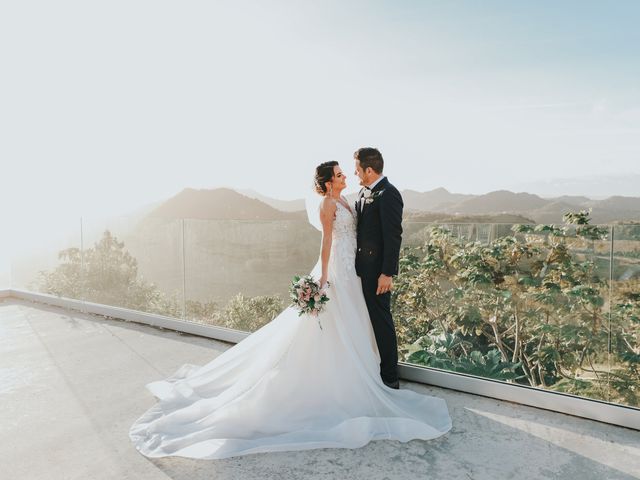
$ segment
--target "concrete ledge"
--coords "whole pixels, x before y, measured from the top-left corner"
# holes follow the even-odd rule
[[[89,313],[145,324],[161,328],[202,336],[232,343],[237,343],[247,337],[249,333],[231,329],[181,320],[166,316],[136,311],[120,307],[111,306],[39,293],[17,290],[9,290],[9,296],[21,299],[60,307],[85,313]]]
[[[609,403],[568,394],[478,377],[399,362],[400,379],[411,381],[507,401],[571,415],[629,428],[640,430],[640,409]],[[47,304],[78,311],[120,319],[233,343],[237,343],[247,337],[249,333],[226,328],[179,320],[171,317],[135,311],[129,309],[64,298],[51,295],[11,289],[13,290],[0,290],[0,297],[13,297],[34,302]]]
[[[380,439],[354,449],[334,448],[254,454],[214,461],[175,457],[149,458],[140,455],[126,435],[132,423],[157,402],[144,385],[168,377],[182,364],[204,365],[230,348],[233,344],[198,336],[17,299],[11,298],[0,301],[2,408],[0,412],[0,463],[4,479],[57,479],[216,480],[317,480],[338,479],[361,480],[468,479],[481,480],[511,479],[524,480],[630,480],[640,473],[640,436],[637,431],[579,417],[409,381],[401,381],[401,388],[445,400],[454,426],[448,434],[433,440],[390,441]],[[261,425],[261,420],[247,416],[247,421]]]

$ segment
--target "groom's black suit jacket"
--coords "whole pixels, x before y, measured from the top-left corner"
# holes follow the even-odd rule
[[[377,183],[372,190],[371,203],[365,204],[360,208],[361,202],[356,199],[356,210],[358,214],[357,235],[356,272],[359,276],[370,276],[375,275],[376,279],[381,273],[390,276],[397,274],[402,236],[402,222],[403,200],[398,190],[385,177]]]

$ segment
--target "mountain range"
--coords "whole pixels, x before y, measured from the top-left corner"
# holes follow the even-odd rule
[[[287,287],[293,275],[308,272],[318,258],[320,233],[308,223],[302,200],[285,202],[252,192],[241,193],[230,188],[200,189],[187,188],[168,199],[148,204],[121,218],[87,227],[84,231],[84,242],[90,246],[107,228],[126,244],[126,248],[137,261],[142,276],[153,281],[163,291],[201,301],[212,300],[224,303],[239,291],[249,296],[279,294],[282,298],[287,298]],[[616,196],[597,201],[583,196],[561,196],[549,199],[523,192],[516,193],[504,190],[478,195],[452,193],[442,187],[428,192],[406,190],[402,192],[405,204],[404,212],[406,224],[403,240],[410,246],[424,241],[424,223],[467,223],[484,224],[561,223],[563,213],[592,207],[593,223],[635,220],[640,222],[640,198]],[[351,193],[347,198],[353,203],[355,195]],[[485,234],[478,228],[478,236]]]
[[[621,172],[617,174],[578,176],[570,178],[554,178],[543,180],[534,180],[513,185],[512,188],[522,191],[526,191],[538,194],[543,197],[558,197],[564,195],[583,195],[587,191],[591,199],[601,199],[611,197],[612,195],[625,196],[634,196],[640,193],[640,174],[629,172]]]
[[[500,190],[479,195],[452,193],[442,187],[426,192],[407,190],[402,191],[405,207],[405,217],[421,221],[523,223],[562,223],[562,215],[568,212],[591,209],[592,223],[640,222],[640,197],[613,196],[605,199],[597,200],[582,196],[561,196],[547,199],[531,193]],[[198,189],[186,188],[173,197],[155,206],[147,213],[148,217],[229,220],[304,220],[306,216],[303,199],[286,201],[271,198],[254,191],[238,191],[226,188],[208,189]],[[355,199],[355,193],[347,196],[352,203]]]
[[[587,210],[591,209],[591,215],[592,223],[607,223],[627,221],[640,221],[640,197],[613,196],[602,200],[596,200],[583,196],[562,196],[554,198],[544,198],[537,195],[524,192],[515,193],[507,190],[500,190],[481,195],[462,195],[448,192],[445,188],[422,193],[410,191],[402,192],[405,200],[405,208],[410,211],[421,211],[445,213],[455,216],[494,215],[502,214],[521,215],[531,219],[536,223],[562,223],[563,214],[572,211]]]
[[[176,195],[157,206],[146,215],[151,217],[177,219],[175,218],[185,218],[205,220],[297,220],[306,218],[306,213],[302,211],[304,205],[297,211],[284,211],[273,205],[282,206],[282,201],[273,199],[269,202],[265,202],[266,197],[261,197],[261,200],[244,195],[234,190],[226,188],[206,189],[198,189],[186,188]]]

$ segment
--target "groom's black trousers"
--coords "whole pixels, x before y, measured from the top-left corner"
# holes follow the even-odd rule
[[[381,359],[380,368],[380,372],[382,380],[387,383],[393,383],[399,380],[397,365],[398,361],[398,352],[396,334],[393,319],[391,313],[391,293],[389,292],[380,295],[376,295],[379,273],[374,270],[370,272],[362,271],[360,276],[362,283],[364,297],[369,313]]]

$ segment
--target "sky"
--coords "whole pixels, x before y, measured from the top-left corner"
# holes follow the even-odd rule
[[[8,220],[124,214],[144,204],[167,198],[186,188],[238,187],[283,199],[303,198],[311,186],[314,166],[323,161],[338,159],[349,176],[350,191],[356,188],[352,155],[359,146],[376,146],[383,152],[387,177],[399,188],[427,191],[441,186],[458,193],[483,193],[548,178],[640,174],[640,1],[433,1],[305,1],[166,1],[114,0],[107,2],[22,0],[0,3],[0,162],[0,200]]]

